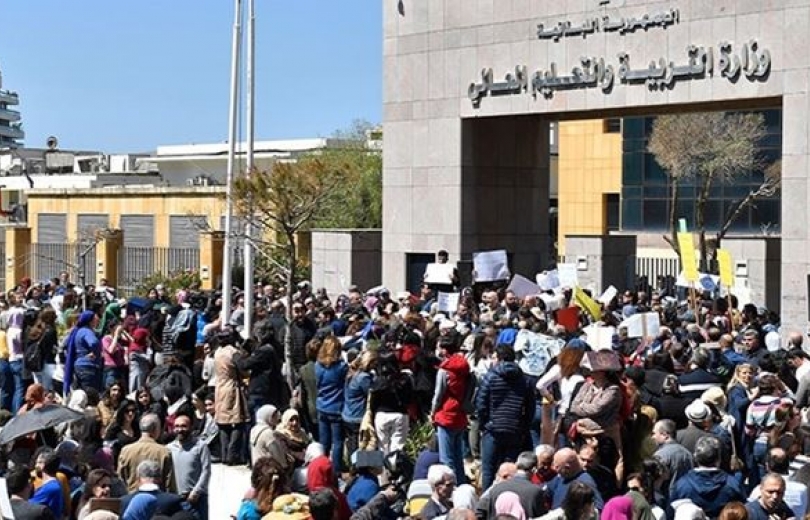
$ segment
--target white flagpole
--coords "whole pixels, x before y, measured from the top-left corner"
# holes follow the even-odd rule
[[[254,162],[255,116],[255,21],[254,0],[248,0],[247,55],[247,129],[246,133],[247,141],[247,148],[246,175],[253,175]],[[244,231],[245,235],[243,251],[244,255],[244,304],[245,308],[244,319],[244,329],[248,336],[252,333],[254,301],[254,255],[252,237],[252,225],[250,219],[246,219]]]
[[[233,211],[232,188],[234,176],[237,130],[239,74],[240,66],[241,34],[242,0],[234,0],[234,24],[233,29],[229,119],[229,140],[226,185],[227,198],[226,203],[224,252],[223,253],[222,297],[221,328],[225,328],[230,320],[232,283],[231,268],[232,261],[231,252],[232,215]]]

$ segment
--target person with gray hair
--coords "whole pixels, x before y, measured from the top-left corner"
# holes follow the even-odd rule
[[[513,477],[493,485],[488,492],[480,501],[476,510],[476,515],[480,518],[495,518],[495,505],[499,496],[504,493],[511,492],[517,494],[527,518],[536,518],[542,516],[546,511],[543,488],[534,484],[531,479],[533,473],[537,465],[537,455],[531,451],[524,451],[519,454],[516,462],[517,470]]]
[[[123,514],[121,518],[144,519],[149,519],[156,515],[164,515],[168,517],[183,511],[182,498],[177,494],[165,492],[161,489],[162,477],[162,466],[157,460],[145,459],[138,463],[136,470],[138,485],[136,490],[121,498],[121,505],[120,510]]]
[[[117,473],[126,484],[129,491],[134,493],[138,488],[137,467],[142,462],[148,460],[155,461],[161,466],[161,483],[171,491],[176,491],[172,458],[170,451],[167,447],[157,442],[162,430],[160,419],[156,414],[148,413],[143,416],[139,422],[142,437],[137,441],[124,447],[120,453]]]
[[[432,491],[431,497],[424,506],[419,516],[421,520],[432,520],[437,517],[447,515],[452,507],[452,495],[456,485],[456,479],[454,470],[445,465],[438,464],[430,467],[428,473],[427,479]]]
[[[652,438],[658,447],[654,455],[667,469],[669,477],[669,483],[663,488],[666,490],[671,490],[675,482],[691,470],[694,466],[693,456],[691,452],[676,441],[676,426],[674,421],[667,419],[662,419],[655,423],[651,434]]]
[[[678,500],[689,500],[706,512],[710,518],[716,518],[726,504],[733,501],[746,502],[747,495],[741,483],[735,478],[720,468],[721,456],[721,445],[717,438],[705,436],[700,438],[696,443],[694,457],[696,468],[692,469],[676,482],[670,494],[670,502],[674,504]]]

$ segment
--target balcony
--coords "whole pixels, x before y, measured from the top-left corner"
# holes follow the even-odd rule
[[[15,92],[0,90],[0,103],[3,103],[11,105],[15,105],[19,104],[19,95]]]
[[[16,127],[0,125],[0,137],[7,137],[13,139],[24,139],[25,133],[20,129]]]
[[[20,121],[21,116],[20,112],[13,110],[8,109],[0,108],[0,120],[3,120],[11,122],[15,122]]]

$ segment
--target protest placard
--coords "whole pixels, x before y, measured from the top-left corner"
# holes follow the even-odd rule
[[[660,315],[656,312],[650,312],[632,315],[621,323],[619,327],[627,327],[628,337],[633,338],[640,338],[657,337],[660,330]]]
[[[578,285],[578,281],[577,268],[576,264],[572,263],[568,264],[565,263],[561,264],[557,264],[557,268],[560,286],[568,288],[573,288]]]
[[[452,293],[438,292],[437,299],[437,307],[439,312],[446,312],[449,316],[453,314],[457,311],[460,293]]]
[[[455,264],[445,263],[446,264],[431,263],[427,265],[424,277],[424,281],[429,284],[452,284],[455,268]]]
[[[560,285],[559,274],[557,269],[549,271],[545,271],[536,275],[536,280],[538,285],[542,290],[547,291],[557,289]]]
[[[513,291],[516,296],[521,299],[530,296],[535,295],[541,292],[541,290],[539,286],[523,276],[516,274],[510,283],[507,289]]]
[[[504,280],[508,279],[510,275],[506,250],[495,250],[491,251],[473,252],[473,265],[475,277],[475,282],[484,282]]]

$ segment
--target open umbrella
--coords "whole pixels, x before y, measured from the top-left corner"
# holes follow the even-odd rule
[[[84,418],[84,414],[60,405],[51,404],[36,408],[16,416],[7,423],[0,432],[0,445],[4,445],[20,437],[62,424],[69,422],[73,422]]]

